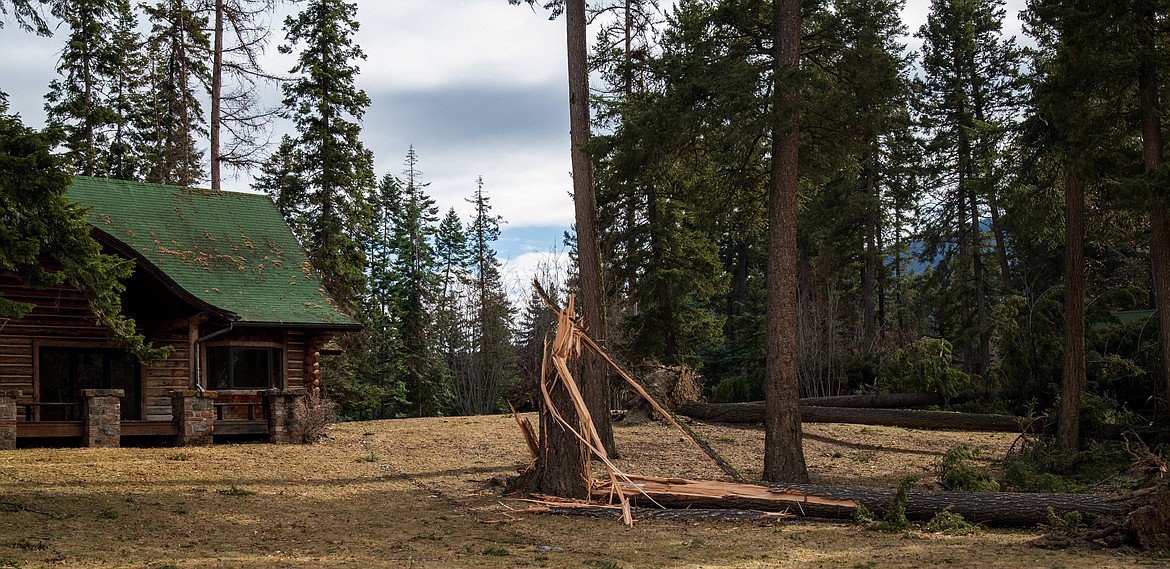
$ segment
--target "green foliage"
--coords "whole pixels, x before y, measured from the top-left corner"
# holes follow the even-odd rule
[[[968,535],[977,532],[981,527],[977,524],[972,523],[965,520],[962,515],[951,511],[949,507],[935,514],[935,516],[926,524],[925,529],[930,532],[952,535]]]
[[[506,548],[498,546],[489,546],[482,551],[482,555],[493,556],[509,556],[511,555],[510,551]]]
[[[208,27],[207,17],[186,3],[163,0],[152,7],[146,6],[145,10],[152,24],[145,46],[148,65],[149,96],[142,97],[142,108],[139,128],[145,149],[142,177],[145,181],[191,187],[204,178],[203,155],[196,138],[203,134],[206,121],[197,92],[201,85],[210,85],[211,75],[206,56],[211,50],[211,41],[206,31]]]
[[[119,517],[119,513],[116,509],[112,507],[108,507],[102,511],[98,516],[103,519],[110,520],[116,519]]]
[[[1067,512],[1062,515],[1057,515],[1052,507],[1048,506],[1046,513],[1046,518],[1045,525],[1055,531],[1068,532],[1075,532],[1085,528],[1089,525],[1085,521],[1084,517],[1079,511],[1073,511]]]
[[[855,513],[855,521],[868,528],[880,531],[899,532],[908,529],[911,525],[906,516],[906,506],[909,490],[918,484],[918,479],[915,475],[902,479],[892,502],[884,507],[884,512],[880,517],[860,503]]]
[[[70,284],[83,292],[88,300],[90,309],[97,322],[107,328],[114,339],[122,343],[144,363],[160,362],[172,353],[173,347],[154,348],[137,332],[134,321],[122,315],[121,294],[124,290],[123,279],[129,277],[134,263],[115,256],[103,254],[100,246],[92,237],[82,209],[65,196],[70,178],[60,157],[50,152],[59,137],[58,131],[36,132],[24,126],[17,116],[7,115],[7,101],[0,96],[0,271],[10,271],[30,286],[37,287]],[[0,317],[19,318],[33,308],[31,304],[11,300],[0,295]],[[46,268],[44,260],[54,264],[53,269]]]
[[[952,346],[946,339],[923,337],[896,352],[883,363],[881,375],[881,389],[886,392],[899,393],[913,393],[918,392],[937,393],[947,399],[972,386],[969,376],[952,366]]]
[[[1138,482],[1127,476],[1130,470],[1131,459],[1121,444],[1114,442],[1103,442],[1089,441],[1081,451],[1069,451],[1061,449],[1051,438],[1023,438],[1019,447],[1005,458],[1000,483],[1004,490],[1030,492],[1086,492],[1094,490],[1104,484],[1124,488],[1133,486]]]
[[[1000,490],[999,483],[985,470],[976,466],[972,463],[981,453],[981,449],[961,443],[951,448],[945,453],[936,467],[940,484],[946,490],[969,492],[995,492]]]
[[[360,140],[362,118],[371,100],[356,84],[357,62],[366,56],[352,40],[359,27],[356,17],[357,5],[340,0],[311,0],[298,15],[285,18],[286,43],[278,48],[282,54],[291,54],[296,47],[300,48],[290,81],[283,84],[283,116],[294,122],[297,136],[286,136],[253,187],[270,194],[297,234],[328,291],[343,308],[355,307],[365,289],[365,255],[359,243],[369,233],[371,213],[366,199],[374,185],[373,157]]]
[[[115,144],[128,120],[122,100],[132,88],[129,83],[141,73],[132,64],[136,40],[130,2],[126,0],[88,0],[77,2],[52,2],[50,11],[68,29],[68,37],[58,59],[57,73],[61,76],[50,83],[45,106],[49,127],[63,133],[64,159],[79,175],[106,176],[119,169],[113,156],[117,152]]]

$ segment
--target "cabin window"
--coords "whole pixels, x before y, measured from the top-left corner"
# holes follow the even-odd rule
[[[265,389],[280,386],[283,355],[281,349],[265,347],[221,346],[207,347],[207,370],[208,388],[213,389]]]
[[[39,353],[39,381],[40,403],[44,404],[40,410],[40,420],[81,420],[73,408],[61,404],[73,404],[79,402],[79,391],[83,389],[121,389],[126,392],[121,405],[122,419],[138,419],[142,416],[138,403],[138,362],[131,353],[113,349],[62,347],[41,347]]]

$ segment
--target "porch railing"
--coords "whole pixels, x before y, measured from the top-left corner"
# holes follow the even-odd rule
[[[39,422],[82,421],[82,404],[78,402],[53,403],[45,402],[30,402],[28,403],[18,403],[16,407],[24,409],[17,416],[19,422]]]

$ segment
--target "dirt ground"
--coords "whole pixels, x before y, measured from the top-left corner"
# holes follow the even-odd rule
[[[496,483],[527,462],[527,450],[511,416],[485,416],[336,424],[328,441],[312,445],[239,444],[197,448],[39,449],[0,451],[0,567],[257,568],[377,567],[523,567],[640,568],[883,567],[1074,568],[1170,566],[1170,556],[1099,550],[1044,550],[1029,544],[1042,530],[984,530],[968,535],[945,535],[918,530],[888,534],[843,522],[793,521],[771,524],[716,522],[641,521],[632,528],[604,519],[527,514],[506,524],[507,512],[526,504],[504,496]],[[930,480],[941,453],[959,442],[979,446],[986,461],[998,458],[1013,444],[1013,435],[941,432],[847,425],[806,425],[806,456],[814,483],[892,487],[909,474]],[[660,423],[626,426],[616,424],[622,469],[632,474],[719,479],[720,471],[671,429]],[[763,436],[759,427],[697,424],[694,428],[750,479],[760,476]]]

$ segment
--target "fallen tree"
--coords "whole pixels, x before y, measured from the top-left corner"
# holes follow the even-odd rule
[[[897,490],[817,485],[768,486],[714,481],[648,477],[630,475],[618,484],[634,505],[675,509],[726,509],[784,512],[801,516],[834,519],[853,519],[858,506],[862,505],[878,515],[887,515],[897,504]],[[927,521],[943,510],[961,514],[965,520],[990,526],[1029,526],[1050,522],[1050,513],[1059,517],[1075,511],[1088,518],[1120,519],[1145,497],[1142,493],[1120,496],[1084,494],[998,492],[962,492],[910,490],[901,506],[908,520]],[[596,484],[592,494],[594,499],[604,501],[614,492],[610,482]]]
[[[879,409],[813,406],[801,404],[801,422],[810,423],[842,423],[915,428],[931,428],[999,432],[1020,432],[1028,424],[1027,420],[1014,416],[897,409]],[[764,402],[718,404],[702,403],[689,403],[679,407],[678,413],[699,420],[734,423],[751,423],[762,422],[764,418]]]

